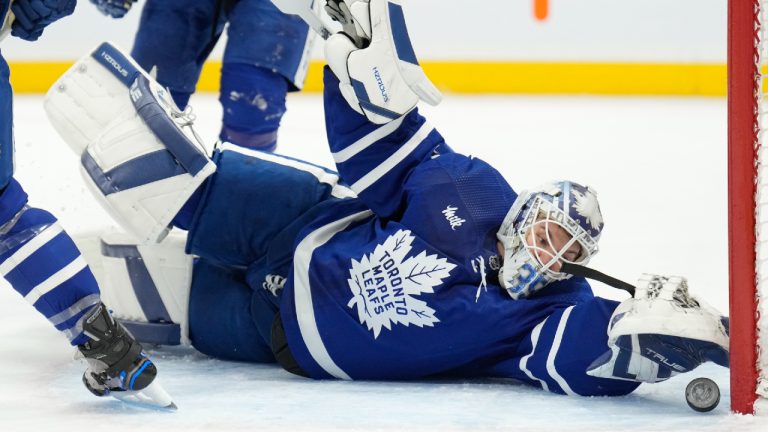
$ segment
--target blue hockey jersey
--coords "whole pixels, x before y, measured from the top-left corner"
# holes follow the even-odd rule
[[[496,247],[496,232],[517,195],[496,169],[484,161],[456,153],[448,147],[439,133],[416,111],[385,125],[374,125],[348,107],[338,89],[338,80],[326,69],[325,104],[328,139],[339,173],[359,198],[341,200],[306,226],[296,240],[293,265],[282,295],[280,311],[291,352],[304,371],[315,378],[370,379],[404,379],[443,375],[514,377],[561,392],[568,392],[554,380],[549,385],[518,360],[537,360],[540,355],[533,356],[539,333],[553,326],[552,338],[564,324],[560,318],[545,326],[547,317],[594,298],[586,280],[574,278],[553,284],[533,298],[514,301],[498,284],[497,272],[502,262]],[[550,355],[547,351],[540,362],[545,369]],[[606,349],[603,339],[599,352]]]

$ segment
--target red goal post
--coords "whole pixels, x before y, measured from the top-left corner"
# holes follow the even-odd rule
[[[768,161],[761,161],[762,119],[768,106],[764,107],[761,70],[762,56],[765,49],[760,41],[766,37],[761,24],[761,4],[764,0],[729,0],[728,9],[728,192],[730,299],[729,305],[730,327],[731,409],[739,413],[752,413],[766,400],[757,394],[765,389],[764,376],[761,372],[761,366],[766,364],[760,353],[760,329],[759,294],[762,283],[768,283],[768,274],[761,266],[768,267],[768,247],[760,244],[761,231],[768,229],[768,185],[768,173],[760,174],[760,166]],[[768,241],[768,230],[761,236]],[[763,126],[768,127],[768,121]]]

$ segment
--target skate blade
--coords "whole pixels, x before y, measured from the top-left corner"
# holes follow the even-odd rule
[[[111,395],[117,399],[128,404],[146,408],[168,411],[175,411],[179,408],[173,402],[171,397],[155,379],[149,386],[139,391],[112,392]]]

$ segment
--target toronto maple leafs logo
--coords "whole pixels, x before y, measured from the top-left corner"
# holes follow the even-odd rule
[[[377,339],[383,327],[390,331],[393,323],[408,326],[412,324],[420,327],[431,326],[440,321],[435,315],[435,310],[417,296],[424,293],[433,293],[435,287],[441,284],[456,266],[445,259],[423,251],[415,256],[407,256],[411,251],[414,237],[409,230],[400,230],[391,235],[371,253],[366,255],[359,261],[352,259],[348,283],[353,296],[347,306],[357,310],[360,322],[367,325]]]
[[[591,189],[587,188],[585,193],[583,194],[576,190],[572,191],[576,201],[574,206],[576,211],[580,216],[584,217],[594,230],[600,230],[603,224],[603,220],[596,194]]]

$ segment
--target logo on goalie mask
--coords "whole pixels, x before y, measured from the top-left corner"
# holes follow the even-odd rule
[[[499,281],[512,298],[516,299],[528,296],[554,281],[567,279],[571,275],[558,271],[563,262],[585,265],[598,250],[597,243],[603,228],[603,220],[596,194],[591,188],[569,181],[559,181],[531,192],[524,192],[519,195],[508,212],[496,236],[504,247],[504,262],[499,273]]]

